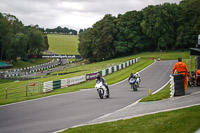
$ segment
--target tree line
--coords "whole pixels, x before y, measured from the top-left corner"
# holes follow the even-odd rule
[[[0,60],[6,60],[11,62],[17,61],[17,59],[20,59],[26,61],[28,60],[28,55],[33,55],[40,54],[46,50],[48,50],[49,46],[47,37],[44,33],[40,31],[34,26],[24,26],[22,22],[18,20],[15,16],[8,14],[4,14],[0,13]]]
[[[42,30],[45,32],[49,34],[53,33],[64,34],[73,35],[77,35],[77,31],[72,29],[69,29],[66,27],[63,28],[59,26],[56,28],[52,28],[54,29],[47,28],[46,30]]]
[[[124,14],[120,14],[116,17],[110,14],[106,14],[103,19],[97,22],[90,28],[83,30],[79,35],[79,41],[78,48],[79,52],[83,57],[92,61],[99,61],[125,55],[135,54],[140,52],[151,51],[157,51],[164,50],[162,51],[175,50],[184,50],[193,47],[197,44],[197,38],[200,33],[200,0],[182,0],[178,5],[176,4],[165,3],[160,5],[151,5],[145,8],[140,11],[129,11]]]

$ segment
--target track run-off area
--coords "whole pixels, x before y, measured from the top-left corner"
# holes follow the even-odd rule
[[[56,131],[74,126],[83,124],[121,109],[126,107],[132,104],[145,96],[149,95],[149,87],[153,93],[159,89],[169,81],[171,72],[174,65],[177,61],[157,61],[142,71],[140,73],[142,81],[138,91],[134,92],[130,87],[127,80],[121,82],[113,85],[109,85],[111,95],[109,99],[100,99],[97,93],[96,89],[91,89],[83,90],[76,92],[61,94],[33,100],[8,105],[0,106],[0,133],[9,133],[13,132],[18,133],[26,132],[31,133],[47,133]],[[95,80],[94,85],[95,87]]]

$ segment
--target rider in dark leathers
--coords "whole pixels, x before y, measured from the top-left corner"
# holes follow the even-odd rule
[[[132,73],[131,73],[128,79],[128,82],[131,78],[135,79],[138,78]]]

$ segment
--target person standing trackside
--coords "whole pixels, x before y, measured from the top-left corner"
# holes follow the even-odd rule
[[[176,69],[178,72],[178,74],[182,74],[184,78],[184,90],[186,90],[187,80],[188,70],[186,64],[182,62],[182,58],[178,58],[178,62],[174,65],[172,72],[173,75]]]
[[[200,84],[200,69],[198,69],[196,73],[196,80],[195,78],[196,81],[196,85],[199,86]]]

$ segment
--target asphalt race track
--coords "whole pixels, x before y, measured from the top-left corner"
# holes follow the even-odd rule
[[[133,92],[128,84],[127,80],[117,84],[110,86],[109,85],[111,96],[109,99],[100,99],[97,94],[96,89],[90,89],[72,93],[65,94],[34,100],[0,107],[0,133],[47,133],[56,131],[65,128],[85,123],[93,120],[106,114],[111,113],[115,111],[123,108],[133,103],[143,97],[149,95],[149,87],[153,93],[161,87],[169,80],[169,76],[176,61],[158,61],[140,73],[142,81],[141,85],[137,92]]]

